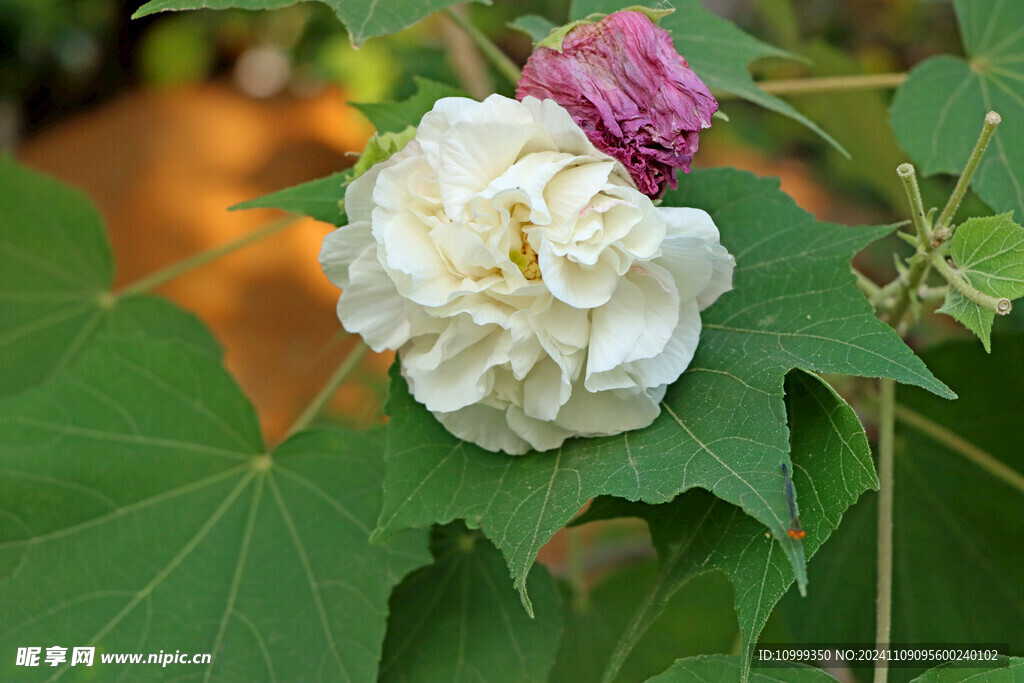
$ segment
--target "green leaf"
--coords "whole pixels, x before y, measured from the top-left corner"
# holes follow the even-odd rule
[[[149,339],[98,345],[62,376],[0,404],[0,596],[0,652],[13,653],[18,646],[96,646],[96,667],[102,653],[175,651],[213,654],[210,666],[181,668],[174,673],[223,680],[324,679],[371,680],[376,674],[390,590],[407,572],[427,561],[424,534],[402,535],[383,545],[369,545],[367,536],[380,507],[380,433],[327,429],[297,434],[267,455],[252,407],[217,361],[178,344]],[[0,679],[19,680],[25,672],[7,655],[0,662]],[[164,680],[172,670],[141,666],[131,676],[147,680]]]
[[[950,56],[934,57],[915,67],[897,92],[892,105],[892,123],[901,145],[925,174],[941,173],[958,174],[962,171],[981,130],[986,112],[998,111],[1003,119],[971,184],[981,199],[997,212],[1014,211],[1024,216],[1024,53],[1024,3],[1001,0],[958,0],[954,3],[967,60]]]
[[[350,0],[318,0],[332,9],[338,18],[345,26],[354,45],[359,46],[369,38],[394,33],[413,24],[435,11],[454,4],[453,0],[371,0],[367,2],[354,2]],[[265,10],[276,9],[296,4],[302,0],[150,0],[132,15],[133,19],[168,10],[213,9],[217,10],[234,8],[252,10]],[[491,4],[486,0],[479,0],[485,4]]]
[[[1024,229],[1012,221],[1012,212],[996,216],[970,219],[957,229],[952,239],[950,255],[968,283],[981,292],[998,298],[1017,299],[1024,295]],[[979,336],[986,350],[990,351],[990,337],[994,313],[970,301],[953,288],[940,312],[949,314]]]
[[[942,306],[936,312],[948,314],[977,336],[981,341],[986,352],[991,352],[991,344],[990,337],[995,316],[994,312],[988,310],[971,301],[958,291],[951,287]]]
[[[308,217],[337,226],[345,225],[347,221],[343,208],[345,187],[352,177],[352,168],[329,176],[311,181],[232,206],[229,210],[238,210],[262,208],[273,208]]]
[[[388,461],[384,506],[377,534],[461,518],[480,525],[505,556],[517,586],[521,589],[538,550],[590,497],[605,494],[654,503],[667,502],[686,489],[702,486],[765,524],[781,544],[803,583],[803,549],[788,537],[789,517],[786,498],[779,484],[779,464],[788,460],[789,444],[783,397],[783,377],[795,366],[815,371],[892,377],[953,397],[889,327],[879,321],[855,285],[849,262],[856,252],[891,228],[852,228],[819,223],[778,190],[778,182],[730,169],[695,171],[664,200],[667,205],[694,206],[709,211],[721,231],[723,244],[736,256],[735,288],[705,312],[702,339],[690,368],[665,396],[660,417],[647,429],[607,438],[571,440],[555,452],[517,457],[491,453],[455,439],[408,392],[405,382],[395,373],[389,402]]]
[[[704,683],[710,681],[726,681],[739,680],[743,666],[743,659],[737,656],[711,655],[678,660],[671,668],[659,675],[649,679],[649,683]],[[755,670],[749,680],[753,683],[833,683],[837,680],[819,668],[793,664],[782,668]]]
[[[953,342],[922,354],[928,362],[962,397],[956,402],[941,401],[915,388],[899,387],[897,394],[897,431],[895,464],[893,642],[920,643],[1009,643],[1009,655],[1024,656],[1024,592],[1024,567],[1019,550],[1024,546],[1024,454],[1016,431],[1024,418],[1021,388],[1024,384],[1024,335],[998,335],[990,357],[973,342]],[[848,512],[847,519],[809,568],[812,590],[805,599],[791,593],[781,602],[779,610],[796,642],[874,642],[876,497],[868,494]],[[890,680],[908,680],[914,670],[898,668]]]
[[[647,521],[662,564],[659,578],[640,604],[611,659],[616,668],[676,593],[694,577],[711,570],[723,571],[733,584],[738,621],[743,637],[743,655],[749,660],[758,637],[774,607],[795,580],[793,569],[760,524],[737,508],[699,490],[689,492],[664,505],[654,506],[606,498],[598,499],[581,521],[634,515]],[[803,542],[808,556],[812,556],[838,526],[846,509],[864,492],[878,487],[867,440],[856,414],[829,386],[813,375],[798,372],[791,374],[785,386],[790,418],[794,490],[801,495],[800,520],[807,535]],[[784,490],[781,472],[776,475],[776,489]]]
[[[729,21],[716,16],[703,7],[699,0],[678,0],[672,3],[677,11],[662,19],[659,25],[671,33],[677,51],[682,54],[696,74],[713,90],[728,92],[794,120],[809,128],[847,157],[848,153],[841,145],[814,123],[786,102],[759,89],[748,72],[748,66],[752,61],[766,57],[793,59],[795,55],[763,42],[745,33]],[[570,14],[571,19],[582,19],[593,13],[612,13],[632,4],[627,0],[574,0]],[[657,2],[643,3],[655,7]]]
[[[110,292],[114,276],[113,259],[99,212],[84,194],[57,181],[23,167],[10,157],[0,157],[0,250],[4,262],[0,272],[0,368],[0,397],[17,393],[67,369],[98,335],[126,337],[147,334],[174,338],[219,358],[221,349],[210,333],[194,316],[161,299],[148,296],[136,296],[119,299]]]
[[[509,27],[527,34],[535,45],[549,35],[553,29],[557,28],[556,24],[544,17],[536,15],[523,15],[508,24]]]
[[[516,593],[505,580],[507,570],[500,554],[479,532],[467,530],[461,523],[435,528],[432,541],[434,564],[411,574],[396,588],[391,599],[391,611],[381,670],[381,681],[432,681],[449,682],[486,680],[490,683],[529,681],[545,681],[554,662],[562,630],[561,608],[555,584],[546,571],[535,572],[530,578],[529,589],[539,598],[536,617],[532,619],[523,612]]]
[[[975,288],[992,296],[1014,299],[1024,296],[1024,228],[1014,222],[1010,212],[995,216],[969,219],[957,229],[952,239],[950,254],[958,268]]]
[[[413,77],[417,89],[415,94],[400,102],[370,103],[353,103],[351,104],[367,117],[379,133],[392,132],[400,132],[409,126],[418,126],[423,115],[430,111],[437,100],[446,97],[465,97],[466,95],[459,89],[443,83],[420,77]]]
[[[914,683],[961,683],[969,679],[972,683],[1015,683],[1024,679],[1024,658],[1013,658],[1001,657],[999,667],[979,668],[976,663],[968,662],[944,665],[931,669],[914,679]]]
[[[695,579],[674,595],[661,616],[653,623],[622,668],[619,680],[640,681],[666,669],[680,656],[695,656],[706,652],[728,652],[736,641],[738,629],[732,605],[732,589],[727,579],[719,573],[710,573]],[[657,576],[656,562],[645,563],[618,569],[597,579],[597,584],[583,596],[571,595],[567,589],[562,600],[566,605],[566,627],[551,680],[560,683],[593,683],[599,681],[620,634],[624,630],[635,607]],[[598,556],[598,550],[588,554],[588,558]]]

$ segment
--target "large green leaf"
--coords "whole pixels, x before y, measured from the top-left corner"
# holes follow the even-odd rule
[[[454,0],[317,0],[331,8],[347,29],[353,44],[359,46],[369,38],[394,33],[415,23],[436,10],[455,4]],[[303,0],[150,0],[132,15],[133,19],[168,10],[215,9],[229,9],[266,10],[280,8],[296,4]],[[488,5],[488,0],[478,0]]]
[[[505,580],[507,570],[500,554],[478,531],[467,530],[461,523],[435,528],[432,540],[433,564],[407,577],[394,591],[381,671],[381,681],[436,681],[444,683],[467,681],[510,682],[545,681],[554,662],[562,629],[561,607],[554,582],[546,571],[533,572],[528,585],[539,601],[534,620],[524,613],[516,593]]]
[[[654,506],[606,498],[597,499],[583,520],[633,515],[646,520],[663,565],[657,581],[653,584],[623,634],[611,660],[615,669],[680,588],[694,577],[714,569],[724,572],[733,584],[737,616],[743,639],[743,655],[749,659],[758,637],[774,607],[794,581],[794,571],[760,524],[735,507],[699,490],[686,493],[667,504]],[[806,373],[793,373],[786,384],[790,420],[794,489],[801,494],[800,518],[807,535],[802,543],[811,557],[837,527],[846,509],[865,491],[878,488],[867,439],[854,411],[825,383]],[[776,478],[776,488],[784,489],[781,473]]]
[[[372,680],[376,675],[391,588],[410,570],[428,561],[423,532],[396,537],[384,545],[369,545],[368,536],[380,507],[382,470],[380,433],[326,429],[296,434],[268,455],[262,442],[253,408],[218,363],[177,343],[149,339],[96,345],[77,365],[55,379],[0,403],[0,652],[0,680],[22,680],[28,670],[14,666],[16,647],[96,646],[95,668],[63,666],[47,673],[79,673],[84,680],[103,668],[100,653],[178,651],[213,654],[210,666],[136,667],[130,673],[134,679],[198,676],[219,680]],[[119,676],[112,668],[102,678]]]
[[[975,342],[950,343],[922,355],[962,396],[957,402],[939,401],[919,390],[901,387],[897,393],[897,449],[895,465],[893,642],[914,643],[1008,643],[1011,655],[1024,656],[1024,563],[1020,562],[1024,539],[1024,455],[1016,431],[1024,418],[1021,388],[1024,384],[1024,335],[996,335],[990,357]],[[873,642],[874,634],[875,495],[868,495],[848,512],[848,519],[809,567],[813,590],[805,599],[789,594],[779,608],[796,642]],[[915,671],[894,668],[889,680],[907,680]]]
[[[144,334],[173,338],[218,357],[221,348],[198,319],[165,301],[149,296],[116,297],[109,291],[113,281],[113,260],[101,218],[92,203],[80,192],[22,166],[9,157],[0,157],[0,251],[4,263],[0,270],[0,390],[0,396],[15,394],[69,367],[96,336],[104,334],[127,337]]]
[[[778,182],[729,169],[692,172],[665,200],[667,205],[694,206],[708,210],[721,230],[722,241],[736,257],[735,288],[705,312],[703,338],[689,369],[665,396],[660,417],[648,429],[607,438],[572,440],[556,451],[517,457],[491,453],[455,439],[421,406],[413,401],[403,380],[396,373],[389,402],[388,471],[378,534],[462,518],[478,524],[503,553],[520,590],[539,548],[592,497],[605,494],[654,503],[666,502],[685,490],[699,486],[740,507],[768,527],[803,580],[803,549],[787,535],[789,520],[787,500],[779,483],[780,463],[788,461],[789,444],[783,397],[783,378],[794,366],[816,371],[891,377],[952,396],[889,327],[878,321],[854,283],[849,264],[852,254],[890,230],[886,228],[854,228],[818,223],[778,189]]]
[[[758,105],[791,118],[812,130],[845,155],[849,156],[845,149],[817,125],[786,102],[757,88],[748,70],[748,65],[753,61],[764,57],[795,58],[791,53],[763,42],[747,34],[728,21],[706,10],[699,0],[677,0],[672,3],[676,11],[660,20],[659,25],[671,33],[676,48],[684,57],[694,71],[711,89],[731,93]],[[573,0],[571,19],[582,19],[593,13],[612,13],[630,6],[642,5],[657,6],[656,2],[630,2],[626,0]]]
[[[958,0],[954,3],[967,59],[949,56],[933,57],[914,68],[895,96],[892,107],[892,123],[901,145],[925,174],[939,173],[958,174],[962,171],[981,130],[986,113],[994,109],[1004,118],[973,181],[973,187],[980,197],[997,212],[1017,211],[1018,217],[1024,215],[1024,3],[1013,0]]]
[[[715,655],[680,659],[669,669],[659,675],[649,679],[649,683],[705,683],[711,681],[730,681],[739,679],[743,666],[743,658],[736,656]],[[835,683],[835,679],[820,669],[795,664],[784,668],[774,668],[755,671],[750,678],[751,683]]]

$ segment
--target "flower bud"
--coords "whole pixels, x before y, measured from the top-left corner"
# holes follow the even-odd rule
[[[658,199],[668,187],[677,187],[674,169],[690,170],[690,162],[698,147],[698,131],[709,126],[719,103],[675,49],[670,34],[653,23],[647,14],[636,11],[621,11],[608,15],[596,23],[580,23],[567,32],[559,50],[539,46],[526,63],[517,91],[517,98],[552,99],[566,109],[596,147],[624,165],[642,193]]]

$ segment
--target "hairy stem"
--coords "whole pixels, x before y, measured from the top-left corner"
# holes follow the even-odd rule
[[[931,242],[931,232],[917,180],[914,166],[908,163],[902,163],[897,168],[897,174],[903,183],[912,215],[912,220],[917,236],[919,245],[925,246]]]
[[[961,203],[989,143],[996,129],[1001,122],[1001,116],[992,110],[986,115],[982,131],[963,171],[950,197],[935,223],[937,235],[942,242],[951,235],[947,229]]]
[[[966,298],[982,307],[999,315],[1008,315],[1012,309],[1012,305],[1009,299],[990,296],[981,292],[972,286],[963,276],[962,272],[954,269],[947,264],[943,254],[938,251],[931,251],[930,256],[932,264],[939,273],[956,289]]]
[[[878,503],[876,628],[875,645],[880,648],[890,642],[893,556],[892,538],[893,530],[895,381],[883,378],[880,382],[879,417],[879,476],[880,486]],[[886,683],[888,675],[888,660],[883,659],[876,661],[874,683]]]
[[[906,80],[908,73],[889,73],[887,74],[874,74],[774,80],[756,82],[757,86],[764,92],[777,95],[798,94],[812,94],[825,92],[896,88]],[[716,92],[715,96],[720,99],[731,99],[739,96],[731,93],[721,93]]]
[[[450,8],[446,8],[445,12],[452,21],[467,34],[496,68],[513,86],[517,85],[521,75],[521,70],[506,54],[466,17]]]
[[[273,221],[262,228],[239,239],[221,246],[193,255],[148,275],[130,284],[114,293],[118,299],[150,291],[163,284],[226,255],[271,236],[297,223],[300,219],[292,215]]]
[[[308,427],[333,397],[339,388],[354,370],[368,350],[368,346],[360,340],[348,354],[324,387],[308,405],[287,432],[289,437]]]
[[[857,279],[857,285],[869,300],[872,300],[880,294],[882,288],[877,285],[868,277],[856,269],[852,270]]]

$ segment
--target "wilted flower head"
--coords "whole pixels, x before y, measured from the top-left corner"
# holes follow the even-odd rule
[[[649,425],[657,415],[667,385],[677,379],[693,357],[701,327],[699,311],[731,287],[733,259],[719,243],[718,232],[709,215],[698,209],[658,208],[632,185],[621,165],[596,149],[556,102],[526,98],[522,103],[495,95],[482,102],[459,98],[441,99],[421,121],[415,137],[402,150],[349,185],[345,200],[350,223],[326,236],[319,259],[328,277],[342,289],[337,314],[348,331],[360,333],[373,350],[398,349],[402,371],[415,398],[429,409],[451,433],[486,448],[516,454],[553,448],[574,435],[608,435]]]
[[[608,15],[596,23],[581,23],[566,34],[560,50],[539,46],[526,63],[517,91],[517,98],[553,99],[566,109],[596,147],[623,163],[642,193],[658,199],[668,187],[676,188],[675,168],[689,172],[691,159],[698,149],[698,131],[708,127],[719,103],[675,49],[670,35],[639,11],[622,11]]]

